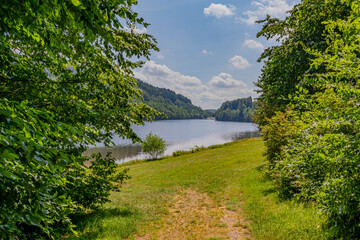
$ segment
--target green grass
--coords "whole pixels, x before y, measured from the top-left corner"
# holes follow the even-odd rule
[[[225,205],[230,210],[242,209],[245,217],[250,223],[248,227],[254,239],[267,239],[271,240],[282,239],[325,239],[325,233],[320,229],[321,219],[317,216],[314,207],[304,205],[289,201],[280,201],[277,196],[272,182],[265,179],[259,169],[264,163],[263,152],[265,148],[261,139],[244,139],[219,148],[203,150],[195,153],[173,157],[169,157],[156,161],[140,162],[123,166],[129,168],[132,178],[124,185],[122,192],[112,194],[111,198],[112,202],[106,205],[103,210],[75,217],[81,239],[134,239],[136,235],[140,236],[147,232],[155,231],[161,224],[161,219],[168,214],[168,209],[172,203],[173,197],[183,189],[190,188],[197,191],[206,193],[216,201]]]

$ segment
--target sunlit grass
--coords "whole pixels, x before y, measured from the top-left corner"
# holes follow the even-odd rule
[[[172,204],[174,196],[184,189],[191,189],[208,194],[214,200],[232,210],[242,209],[242,213],[249,223],[245,227],[249,228],[254,239],[324,239],[324,233],[318,227],[321,223],[321,219],[317,216],[313,207],[291,202],[282,202],[278,199],[272,182],[264,178],[259,168],[264,162],[263,152],[264,148],[262,139],[246,139],[215,149],[210,149],[176,157],[169,157],[156,161],[141,162],[123,167],[131,168],[129,173],[132,177],[123,188],[121,193],[114,193],[111,197],[112,202],[106,205],[104,210],[77,217],[76,221],[81,239],[131,239],[157,230],[162,223],[161,219],[169,213],[168,209]]]

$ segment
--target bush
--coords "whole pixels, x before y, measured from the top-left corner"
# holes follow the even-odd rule
[[[160,137],[150,132],[143,141],[142,146],[142,151],[150,156],[151,159],[157,159],[163,156],[164,153],[166,149],[166,142]]]
[[[360,102],[360,88],[347,84],[333,83],[322,93],[316,94],[314,103],[308,111],[302,113],[298,128],[291,130],[297,136],[284,147],[284,158],[276,164],[278,173],[282,180],[291,179],[286,187],[296,187],[298,191],[295,195],[299,198],[313,200],[317,202],[321,211],[327,218],[327,224],[334,236],[344,239],[358,239],[360,235],[360,208],[360,201],[359,197],[360,189],[360,148],[360,137],[359,133],[360,123],[360,111],[358,107]]]
[[[69,215],[84,209],[95,209],[108,200],[111,191],[118,191],[124,180],[128,178],[126,171],[117,173],[115,159],[109,157],[103,158],[98,154],[89,168],[83,164],[89,159],[82,156],[84,141],[90,141],[85,138],[82,130],[55,120],[53,114],[47,112],[39,111],[29,107],[24,103],[9,102],[5,100],[0,100],[0,232],[0,239],[25,239],[58,238],[66,231],[73,231],[73,225]]]
[[[78,137],[82,135],[81,131],[63,123],[54,120],[54,115],[33,109],[24,104],[13,103],[1,100],[0,105],[0,222],[0,239],[11,239],[19,237],[19,239],[35,239],[42,235],[54,236],[53,226],[60,223],[71,229],[71,222],[68,216],[74,210],[75,206],[68,194],[59,194],[59,190],[64,189],[67,182],[63,175],[65,169],[78,164],[79,155],[69,150],[82,142]]]
[[[68,170],[66,177],[68,181],[64,190],[70,195],[72,200],[79,209],[90,209],[94,210],[99,208],[103,204],[110,201],[108,198],[110,195],[111,191],[119,192],[122,185],[129,177],[127,173],[129,169],[125,169],[119,173],[117,169],[118,165],[116,159],[111,157],[111,153],[108,153],[106,157],[102,157],[100,153],[91,155],[93,160],[89,167],[80,167]]]
[[[314,68],[326,68],[327,72],[313,75],[303,79],[302,83],[317,90],[312,94],[299,88],[287,110],[276,115],[268,121],[269,125],[263,128],[266,137],[269,155],[272,175],[278,184],[280,190],[299,199],[315,201],[321,212],[326,218],[327,225],[333,239],[360,239],[360,148],[360,108],[360,74],[359,67],[360,63],[359,50],[360,39],[359,34],[360,5],[359,1],[348,1],[352,8],[351,15],[347,21],[339,20],[326,22],[326,33],[329,46],[325,53],[307,49],[307,53],[315,55],[313,63]]]

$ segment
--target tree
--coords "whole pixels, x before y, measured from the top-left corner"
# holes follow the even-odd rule
[[[310,95],[322,90],[316,88],[311,82],[304,81],[305,76],[320,73],[324,73],[328,71],[324,66],[315,67],[311,63],[316,57],[306,50],[311,49],[324,53],[329,44],[324,33],[326,26],[326,21],[342,19],[347,19],[350,13],[350,7],[341,0],[327,1],[329,0],[304,0],[289,11],[290,15],[283,20],[269,17],[259,22],[264,24],[262,30],[258,33],[258,37],[263,36],[268,39],[275,38],[280,42],[280,45],[271,47],[264,51],[258,61],[264,60],[264,65],[261,76],[256,84],[259,88],[260,97],[257,100],[257,109],[254,116],[254,120],[258,125],[263,134],[266,147],[266,155],[269,162],[274,162],[272,158],[279,155],[281,151],[281,147],[286,143],[286,134],[279,138],[276,133],[275,135],[267,134],[275,131],[269,131],[269,124],[271,128],[271,118],[278,116],[277,111],[285,112],[287,107],[292,104],[292,100],[297,94],[299,87],[307,90]],[[295,106],[301,108],[301,106]]]
[[[137,0],[110,0],[106,1],[80,0],[68,0],[64,1],[48,0],[41,1],[25,0],[20,2],[5,0],[0,5],[0,172],[1,201],[0,218],[1,238],[38,238],[44,235],[55,237],[60,234],[59,229],[71,230],[73,227],[68,215],[80,209],[97,207],[106,201],[109,191],[118,189],[123,181],[127,177],[126,172],[116,173],[114,159],[98,157],[89,169],[83,163],[88,159],[81,156],[87,145],[100,141],[110,145],[112,135],[116,134],[137,141],[141,141],[131,129],[131,124],[143,124],[144,119],[151,119],[157,112],[135,99],[141,98],[141,92],[136,88],[137,82],[131,77],[133,69],[141,66],[142,62],[132,60],[141,57],[149,58],[151,51],[157,50],[155,38],[147,34],[138,34],[133,30],[138,26],[149,26],[132,9]],[[95,189],[89,185],[94,181],[101,186]],[[120,185],[113,185],[112,181],[116,182]]]
[[[19,4],[15,1],[5,0],[0,7],[0,52],[1,56],[0,67],[0,80],[1,98],[19,101],[27,100],[30,106],[55,113],[55,119],[69,124],[85,126],[98,132],[85,131],[97,140],[110,141],[110,131],[128,138],[139,140],[130,128],[131,124],[142,124],[144,119],[151,117],[154,113],[149,107],[131,99],[139,98],[141,93],[136,87],[137,81],[131,78],[132,69],[141,66],[141,61],[134,62],[130,60],[142,56],[148,59],[151,50],[157,50],[155,38],[147,34],[138,34],[133,30],[137,26],[149,26],[130,8],[138,2],[134,0],[118,0],[104,1],[82,0],[69,0],[60,2],[55,0],[39,1],[26,0]],[[98,129],[105,130],[99,133]]]
[[[360,40],[360,2],[356,0],[339,2],[339,8],[346,6],[351,10],[348,18],[344,19],[340,16],[336,19],[324,22],[325,28],[323,36],[328,46],[324,51],[315,48],[303,49],[312,57],[311,68],[323,70],[318,73],[304,76],[301,81],[307,86],[312,86],[312,91],[301,86],[297,86],[289,104],[283,112],[278,111],[263,128],[272,141],[268,141],[268,148],[272,147],[271,172],[280,192],[288,196],[304,200],[310,200],[316,203],[325,219],[332,239],[360,239],[360,212],[359,208],[360,180],[359,174],[360,170],[359,148],[360,140],[359,132],[360,114],[359,107],[360,101],[359,72],[360,60],[359,50]]]
[[[243,98],[231,101],[227,101],[223,103],[219,109],[215,111],[214,115],[215,115],[216,120],[221,121],[230,121],[249,122],[252,120],[252,116],[254,111],[255,111],[255,105],[252,101],[252,100],[251,96],[247,98]]]
[[[325,22],[330,20],[345,19],[349,16],[350,11],[350,7],[341,0],[327,1],[329,0],[304,0],[300,3],[295,5],[293,9],[289,11],[289,16],[282,20],[268,16],[267,18],[258,22],[263,24],[262,30],[257,35],[257,37],[263,36],[268,39],[275,39],[281,44],[265,49],[258,61],[264,61],[264,66],[261,74],[256,84],[259,88],[260,95],[257,101],[258,108],[255,115],[255,121],[261,128],[267,124],[270,118],[274,116],[277,111],[285,111],[287,105],[291,103],[291,97],[295,95],[299,84],[304,88],[308,89],[312,94],[315,90],[311,86],[302,81],[305,75],[326,72],[327,70],[322,67],[316,68],[311,65],[311,61],[315,57],[305,50],[308,48],[324,52],[328,46],[324,33],[326,26]]]
[[[151,158],[152,159],[156,159],[163,156],[164,153],[166,149],[166,142],[160,137],[150,132],[145,138],[143,141],[142,145],[142,149],[144,153],[148,154]]]
[[[339,19],[326,22],[326,29],[324,33],[329,46],[324,53],[312,49],[306,50],[315,57],[312,63],[315,68],[323,67],[328,70],[324,73],[310,76],[305,80],[322,90],[308,98],[306,91],[301,91],[295,100],[297,104],[304,106],[301,113],[297,113],[298,117],[297,138],[288,144],[280,169],[285,173],[294,177],[300,187],[298,190],[300,195],[317,201],[322,213],[326,216],[327,224],[333,237],[337,239],[358,239],[360,235],[360,212],[359,208],[360,178],[359,174],[360,170],[359,147],[360,141],[359,130],[360,111],[359,113],[360,95],[359,69],[360,63],[359,47],[360,41],[360,1],[346,1],[342,2],[352,8],[348,19]]]

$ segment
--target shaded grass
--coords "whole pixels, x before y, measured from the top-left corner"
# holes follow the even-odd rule
[[[100,239],[98,238],[122,239],[130,236],[134,232],[136,231],[136,223],[141,219],[141,215],[134,209],[126,207],[114,207],[110,208],[107,208],[96,211],[90,213],[74,215],[72,218],[77,226],[77,231],[83,233],[80,235],[80,239]],[[77,239],[75,236],[68,239]]]
[[[131,178],[120,193],[113,193],[111,197],[112,202],[106,205],[102,211],[96,212],[81,216],[77,216],[76,221],[82,239],[133,239],[137,236],[142,236],[149,232],[156,231],[162,224],[161,220],[165,214],[169,214],[168,209],[172,204],[174,196],[184,189],[191,189],[209,194],[214,200],[232,210],[243,209],[243,213],[250,223],[248,227],[255,239],[269,239],[273,240],[280,239],[325,239],[325,234],[318,226],[322,223],[321,219],[317,216],[313,207],[288,201],[282,202],[278,199],[272,182],[264,178],[259,168],[264,164],[263,152],[264,148],[262,139],[244,139],[219,148],[207,149],[191,154],[182,155],[175,157],[167,157],[158,161],[145,161],[125,166],[130,169]]]

